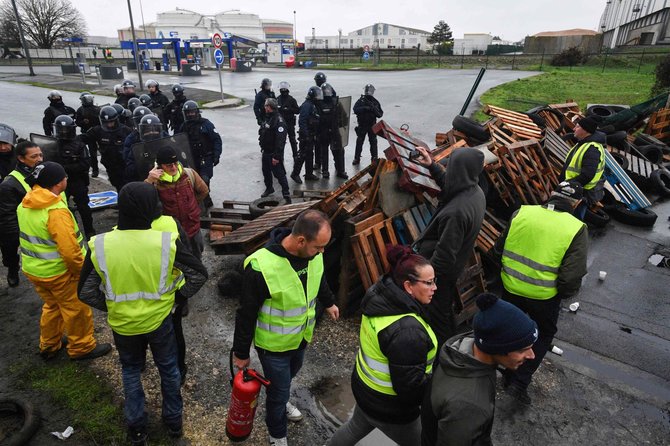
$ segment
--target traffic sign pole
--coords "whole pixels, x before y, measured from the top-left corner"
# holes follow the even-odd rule
[[[224,95],[223,91],[222,82],[221,65],[223,64],[224,58],[223,53],[221,49],[217,47],[214,53],[215,62],[217,63],[218,69],[220,88],[222,105],[224,101]],[[215,37],[219,35],[215,34]],[[220,40],[220,35],[219,38]]]

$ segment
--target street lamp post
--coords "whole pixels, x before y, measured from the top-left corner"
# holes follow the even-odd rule
[[[15,0],[12,0],[12,5],[15,13],[17,25],[18,30],[22,45],[28,62],[29,70],[29,76],[35,76],[32,63],[32,59],[30,55],[29,48],[25,40],[25,39],[20,18]]]
[[[139,54],[135,31],[133,18],[131,5],[129,0],[127,2],[131,27],[131,31],[133,42],[134,54],[134,58],[138,74],[139,82],[139,90],[142,91],[143,89],[143,84],[140,64],[139,61]]]
[[[293,40],[294,46],[294,57],[297,57],[297,38],[296,19],[296,12],[294,9],[293,13],[294,17]]]

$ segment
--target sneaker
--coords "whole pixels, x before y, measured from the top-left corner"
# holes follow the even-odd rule
[[[303,415],[299,409],[291,403],[287,401],[286,408],[286,412],[288,420],[295,422],[301,421],[303,419]]]
[[[358,158],[354,158],[353,162],[352,160],[352,165],[359,165],[360,163],[360,159]]]
[[[285,202],[285,204],[292,204],[292,201],[290,196],[283,196],[283,198]]]
[[[290,176],[292,180],[299,184],[301,184],[303,183],[301,179],[299,174],[297,173],[292,173]]]
[[[61,346],[59,350],[41,351],[39,353],[40,357],[45,361],[48,361],[58,356],[59,352],[67,346],[68,342],[67,336],[63,335],[61,339]]]
[[[168,425],[166,422],[166,426],[168,433],[168,435],[172,438],[179,438],[183,436],[183,430],[182,425]]]
[[[275,438],[271,436],[269,436],[269,445],[272,446],[288,446],[287,439],[287,437],[279,438]]]
[[[266,197],[274,193],[274,189],[272,188],[268,188],[261,194],[261,198],[262,198]]]
[[[308,181],[315,181],[319,179],[319,177],[313,174],[309,173],[305,175],[305,180]]]
[[[93,170],[91,174],[92,179],[93,178],[97,178],[99,175],[99,171],[97,170]]]
[[[13,288],[18,286],[20,281],[18,268],[14,269],[13,268],[8,270],[7,279],[8,286]]]
[[[343,171],[344,172],[339,172],[335,175],[339,178],[343,179],[347,179],[349,178],[347,173]]]
[[[523,389],[517,385],[510,384],[505,390],[507,394],[519,402],[525,405],[531,405],[531,399],[527,392],[527,389]]]
[[[107,354],[111,351],[111,344],[107,343],[97,344],[95,348],[86,354],[70,358],[73,360],[85,360],[97,358],[103,356]]]
[[[322,174],[322,178],[326,179],[330,178],[330,175],[328,171],[323,171]]]
[[[147,445],[147,438],[148,436],[146,432],[133,429],[134,428],[128,428],[128,436],[131,445],[136,446],[143,446]]]

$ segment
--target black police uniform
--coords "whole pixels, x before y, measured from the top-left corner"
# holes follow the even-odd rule
[[[286,123],[279,113],[276,111],[268,115],[260,128],[259,142],[262,150],[262,169],[266,191],[270,193],[274,191],[272,178],[272,174],[277,179],[282,189],[282,195],[286,198],[290,197],[290,192],[283,162],[284,148],[286,140]],[[279,164],[273,165],[272,160],[278,160]]]
[[[122,105],[124,108],[128,108],[128,101],[132,98],[136,98],[138,97],[136,93],[130,94],[132,95],[128,95],[124,93],[124,94],[119,95],[115,101],[115,103]]]
[[[169,99],[160,90],[156,90],[158,91],[149,94],[152,100],[152,105],[150,109],[162,122],[166,122],[165,117],[165,110],[170,103]]]
[[[280,113],[284,119],[287,125],[287,136],[291,145],[293,158],[296,159],[298,155],[298,146],[295,134],[296,114],[298,114],[300,110],[296,100],[287,92],[286,94],[282,93],[277,98]]]
[[[53,124],[56,118],[61,115],[65,115],[69,116],[73,119],[75,119],[76,112],[73,108],[65,105],[61,100],[57,102],[52,102],[50,106],[45,109],[44,113],[43,122],[43,126],[44,134],[48,136],[53,136]]]
[[[295,161],[292,174],[299,175],[304,163],[305,166],[305,178],[309,180],[313,180],[318,178],[312,173],[314,166],[314,152],[317,141],[316,137],[318,131],[319,115],[317,106],[315,104],[316,100],[310,99],[306,99],[300,107],[299,122],[299,140],[300,146],[298,156]]]
[[[89,177],[88,173],[90,166],[89,157],[86,145],[82,140],[81,136],[77,136],[72,140],[58,140],[58,150],[53,161],[62,165],[67,174],[68,178],[67,186],[65,193],[67,198],[73,197],[74,202],[76,206],[82,221],[84,232],[89,239],[94,233],[91,210],[89,206],[88,188],[89,182]]]
[[[372,129],[378,118],[383,117],[383,111],[380,104],[377,99],[370,95],[362,95],[354,105],[353,110],[357,117],[358,125],[356,129],[357,138],[356,143],[354,161],[359,161],[362,153],[362,148],[366,135],[368,136],[370,147],[371,160],[378,159],[377,137]]]
[[[83,105],[78,108],[76,112],[75,121],[76,125],[80,127],[80,131],[83,136],[85,134],[99,123],[99,119],[100,107],[92,104],[90,105]],[[94,176],[98,175],[99,170],[97,158],[97,148],[95,144],[87,143],[89,151],[91,168]]]
[[[337,96],[331,96],[317,102],[317,106],[319,111],[319,121],[317,139],[317,154],[315,158],[315,165],[320,165],[323,177],[329,177],[329,164],[328,147],[332,153],[337,174],[346,174],[344,166],[344,152],[339,131],[339,124],[342,118],[342,109]]]
[[[183,95],[178,98],[173,99],[167,106],[164,112],[165,116],[167,120],[168,128],[174,132],[174,133],[178,133],[182,126],[184,122],[184,118],[182,110],[184,104],[188,99]]]
[[[266,120],[268,116],[265,111],[264,107],[266,99],[271,98],[275,98],[275,94],[270,90],[266,90],[262,89],[256,94],[253,108],[256,119],[259,126],[262,126]]]
[[[200,118],[185,121],[178,132],[187,134],[196,170],[208,186],[213,175],[213,167],[218,164],[222,151],[222,139],[212,123],[208,119],[200,117]]]
[[[110,183],[119,191],[126,182],[125,171],[126,166],[123,157],[123,151],[124,143],[127,137],[132,131],[129,127],[119,124],[118,128],[111,131],[106,131],[99,125],[94,127],[82,136],[82,140],[87,143],[89,147],[94,146],[100,151],[101,157],[100,161],[105,167]]]

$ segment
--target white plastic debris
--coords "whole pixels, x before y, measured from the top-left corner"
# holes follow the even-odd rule
[[[577,312],[577,309],[578,311],[580,305],[579,302],[575,302],[569,305],[569,310],[572,312]]]
[[[600,281],[604,281],[606,279],[607,273],[608,272],[603,271],[599,271],[599,279]]]
[[[51,432],[51,434],[61,440],[65,440],[69,438],[74,432],[74,431],[73,427],[69,426],[62,433],[60,432]]]
[[[555,354],[561,356],[563,355],[563,350],[560,348],[554,345],[553,344],[551,351]]]

